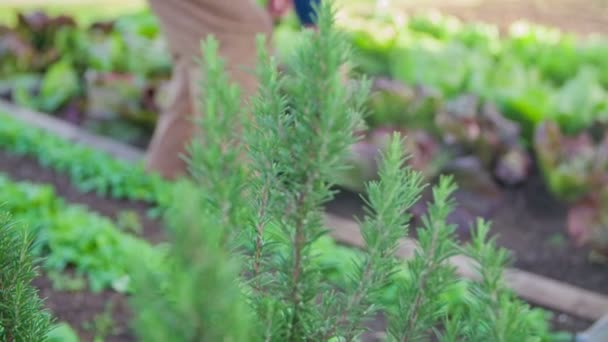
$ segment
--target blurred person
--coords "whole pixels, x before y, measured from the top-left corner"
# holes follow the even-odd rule
[[[183,154],[194,133],[195,126],[192,120],[194,115],[204,115],[196,105],[198,94],[198,78],[201,74],[196,61],[201,56],[200,43],[212,34],[218,41],[220,56],[224,59],[226,70],[231,80],[241,87],[244,97],[254,94],[257,87],[256,77],[250,72],[256,65],[256,35],[263,34],[270,38],[272,31],[272,22],[269,15],[253,0],[149,0],[150,7],[159,18],[161,29],[164,34],[174,62],[174,68],[169,87],[166,105],[160,117],[146,156],[146,166],[148,170],[157,172],[167,178],[171,179],[184,175],[187,169]]]
[[[161,176],[170,179],[185,175],[187,166],[183,156],[195,130],[193,119],[194,115],[204,115],[196,105],[198,94],[198,78],[200,74],[196,61],[201,55],[200,43],[212,34],[219,42],[219,54],[224,59],[227,72],[232,81],[241,86],[243,99],[253,95],[257,89],[257,80],[251,71],[255,68],[257,54],[256,47],[256,36],[264,33],[269,43],[273,27],[271,16],[284,15],[293,5],[303,25],[313,26],[313,4],[320,0],[269,0],[267,12],[253,0],[149,0],[150,7],[158,18],[174,62],[174,70],[170,81],[167,102],[160,116],[146,156],[146,166],[149,171],[158,172]]]

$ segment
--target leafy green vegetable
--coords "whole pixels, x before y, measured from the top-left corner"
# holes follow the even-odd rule
[[[46,342],[80,342],[79,338],[75,331],[71,328],[69,324],[61,322],[63,323],[56,324],[47,335],[47,339]]]
[[[43,78],[40,91],[40,96],[38,100],[39,104],[38,108],[46,112],[52,112],[58,109],[68,101],[79,93],[80,89],[79,79],[71,63],[67,59],[63,59],[50,66]]]
[[[42,12],[20,14],[16,26],[3,28],[0,33],[0,77],[10,81],[0,85],[0,95],[22,106],[57,115],[73,123],[85,125],[96,119],[97,105],[106,103],[107,99],[98,101],[99,92],[91,89],[87,76],[92,72],[115,75],[137,80],[135,91],[114,91],[121,94],[111,101],[109,111],[117,113],[115,120],[144,128],[136,132],[138,140],[149,137],[159,110],[157,102],[162,95],[162,84],[168,80],[172,67],[170,54],[161,35],[157,20],[148,10],[107,22],[97,22],[87,28],[78,26],[72,18],[65,16],[51,17]],[[25,73],[36,76],[35,82],[13,82]]]
[[[0,203],[6,203],[3,208],[12,213],[15,219],[23,224],[38,235],[38,246],[36,253],[46,255],[44,263],[45,268],[50,271],[62,271],[73,265],[78,274],[86,275],[92,291],[99,291],[108,286],[122,292],[128,291],[129,268],[137,261],[159,259],[162,255],[158,247],[153,247],[145,241],[123,232],[109,219],[89,211],[85,206],[67,204],[55,194],[54,189],[48,185],[40,185],[24,182],[13,182],[0,174]]]
[[[598,77],[597,69],[590,67],[583,67],[575,77],[567,81],[554,95],[554,103],[555,107],[552,115],[562,129],[567,134],[572,134],[577,133],[593,125],[596,121],[601,120],[605,122],[608,117],[608,92],[603,89],[599,82]]]
[[[168,182],[163,181],[159,176],[147,173],[142,164],[133,164],[115,159],[105,153],[72,143],[36,128],[27,125],[0,112],[0,118],[3,122],[0,126],[0,146],[12,152],[37,158],[42,165],[68,175],[76,187],[85,192],[93,191],[101,195],[107,195],[117,198],[122,198],[157,203],[164,203],[167,193],[164,189],[170,186]]]
[[[421,84],[437,88],[447,100],[464,92],[472,92],[487,101],[496,102],[507,115],[522,124],[525,138],[531,139],[535,126],[547,118],[555,119],[567,133],[573,133],[590,126],[598,120],[605,121],[607,116],[605,88],[608,84],[608,43],[604,38],[585,39],[562,33],[555,29],[515,22],[507,36],[499,37],[496,27],[474,23],[464,24],[451,17],[434,14],[410,17],[405,26],[391,26],[379,20],[350,14],[343,25],[344,29],[352,33],[351,39],[356,51],[365,57],[358,69],[365,73],[384,76],[387,70],[376,63],[389,65],[388,72],[391,77],[412,84]],[[392,34],[385,35],[390,29],[377,34],[376,29],[382,25],[393,28]],[[383,45],[375,42],[380,40],[391,43]],[[377,114],[381,120],[383,114]]]

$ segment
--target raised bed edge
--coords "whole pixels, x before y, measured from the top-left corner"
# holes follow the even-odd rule
[[[82,143],[96,149],[101,150],[117,158],[132,162],[140,160],[144,154],[140,150],[114,140],[91,133],[65,121],[60,120],[49,115],[35,112],[25,108],[16,106],[4,100],[0,100],[0,111],[1,111],[32,126],[51,132],[67,140]]]

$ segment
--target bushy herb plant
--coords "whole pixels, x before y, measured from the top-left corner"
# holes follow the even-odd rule
[[[354,132],[361,127],[368,85],[365,80],[350,88],[343,84],[339,70],[350,58],[344,38],[334,28],[332,3],[324,2],[318,16],[319,32],[305,31],[303,41],[294,52],[289,74],[278,73],[275,61],[260,47],[258,74],[261,86],[250,105],[251,113],[242,111],[238,88],[230,84],[217,55],[218,43],[211,37],[203,46],[204,61],[201,106],[206,116],[198,122],[199,132],[190,149],[191,180],[184,180],[176,190],[172,206],[165,216],[172,236],[167,275],[152,269],[139,271],[133,303],[137,313],[136,329],[141,339],[147,341],[352,341],[360,339],[370,321],[382,311],[389,318],[385,336],[390,341],[427,341],[434,337],[447,341],[521,341],[520,337],[541,340],[546,327],[528,324],[527,307],[508,294],[501,279],[505,254],[486,241],[487,225],[480,223],[470,253],[480,264],[481,284],[465,287],[461,305],[450,305],[445,299],[461,281],[448,260],[464,250],[455,243],[453,226],[446,223],[453,206],[451,195],[456,187],[450,178],[443,178],[433,190],[434,199],[418,232],[419,247],[413,259],[403,266],[396,256],[400,239],[406,236],[410,219],[408,209],[417,201],[424,186],[420,174],[407,167],[402,138],[394,135],[380,163],[380,180],[367,185],[367,214],[360,225],[366,251],[351,259],[346,274],[329,278],[322,266],[323,258],[317,247],[328,234],[323,219],[323,206],[333,195],[332,187],[348,156],[349,148],[356,140]],[[396,282],[398,286],[396,304],[386,306],[380,298],[384,289]],[[283,91],[286,81],[289,85],[287,96]],[[483,325],[475,320],[484,317]]]
[[[50,315],[42,307],[42,302],[31,282],[37,275],[37,269],[32,250],[33,238],[26,231],[14,225],[6,213],[2,212],[0,216],[0,341],[5,342],[30,341],[44,341],[50,329]]]

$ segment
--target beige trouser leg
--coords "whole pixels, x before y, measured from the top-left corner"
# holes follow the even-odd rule
[[[195,104],[199,94],[197,79],[200,75],[200,71],[193,59],[200,58],[200,43],[211,33],[220,42],[219,54],[225,61],[229,77],[242,88],[244,99],[254,94],[257,87],[257,82],[252,72],[256,61],[256,34],[265,34],[269,42],[272,29],[272,24],[268,15],[251,0],[150,0],[151,7],[157,14],[171,50],[174,55],[175,67],[170,86],[170,94],[167,105],[160,118],[146,157],[146,165],[149,170],[157,172],[169,179],[185,175],[187,167],[183,159],[185,149],[194,132],[193,115],[205,115],[197,112]]]

